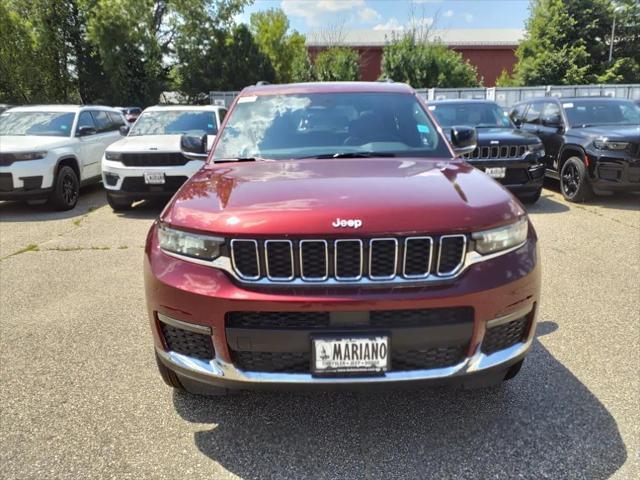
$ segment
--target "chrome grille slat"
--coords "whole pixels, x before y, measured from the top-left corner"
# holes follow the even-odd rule
[[[260,239],[234,239],[230,241],[228,252],[229,269],[239,281],[261,284],[289,284],[293,285],[310,284],[390,284],[400,282],[449,280],[458,274],[467,260],[467,236],[462,234],[441,236],[383,237],[364,239],[351,238],[326,240],[322,239],[305,239],[293,240],[281,238]],[[220,256],[220,262],[224,262],[224,258]]]
[[[463,155],[465,159],[479,159],[483,160],[498,159],[506,159],[511,158],[515,159],[523,157],[526,154],[528,147],[527,145],[504,145],[500,146],[482,146],[478,147],[471,153]]]
[[[278,281],[290,281],[295,277],[294,270],[293,242],[289,240],[267,240],[264,242],[265,254],[265,261],[267,277],[271,280]],[[273,274],[277,272],[283,273],[288,270],[288,275],[283,275]],[[284,265],[270,265],[278,261]],[[284,245],[286,250],[281,250]],[[280,249],[279,253],[276,249]],[[288,249],[288,253],[284,252]]]
[[[356,281],[362,278],[363,274],[363,242],[359,239],[340,239],[334,241],[334,275],[337,280],[344,281]],[[359,244],[359,257],[357,260],[359,263],[359,273],[356,275],[340,275],[340,270],[344,270],[349,268],[338,264],[341,260],[340,257],[349,254],[344,252],[344,248],[350,248],[346,245],[357,243]],[[341,248],[340,245],[344,245]],[[346,259],[352,261],[354,260]]]

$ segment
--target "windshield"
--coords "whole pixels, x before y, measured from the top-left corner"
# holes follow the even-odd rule
[[[130,132],[128,136],[157,135],[192,134],[216,134],[217,130],[215,112],[209,111],[188,111],[169,110],[165,111],[146,111],[139,117]]]
[[[601,100],[573,100],[561,103],[564,109],[569,123],[572,127],[580,126],[603,125],[640,125],[640,108],[631,101],[603,99]]]
[[[0,135],[32,136],[48,136],[69,137],[71,134],[72,126],[75,116],[75,112],[37,112],[31,111],[27,112],[7,111],[0,114]]]
[[[429,105],[429,109],[433,113],[440,125],[444,128],[449,128],[455,125],[464,125],[479,128],[513,128],[507,112],[506,112],[496,104],[490,103],[448,103]]]
[[[352,152],[362,152],[389,156],[450,157],[450,152],[445,142],[437,132],[425,111],[413,95],[390,93],[315,93],[305,94],[249,96],[240,98],[229,116],[213,156],[213,160],[248,158],[279,159],[325,156],[343,156]]]

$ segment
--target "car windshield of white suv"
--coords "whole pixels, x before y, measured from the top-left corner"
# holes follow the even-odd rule
[[[565,112],[570,125],[573,127],[584,127],[606,125],[640,125],[640,108],[631,101],[605,99],[601,100],[572,100],[561,103]]]
[[[228,115],[227,124],[221,135],[212,160],[257,159],[327,158],[381,156],[402,156],[451,158],[450,151],[422,106],[413,95],[394,93],[324,93],[248,96],[240,97],[232,111]]]
[[[496,104],[474,102],[476,103],[449,103],[429,105],[429,109],[434,115],[443,128],[449,128],[453,126],[471,126],[477,128],[514,128],[506,112]]]
[[[128,136],[159,135],[175,135],[190,134],[194,135],[203,134],[216,134],[217,130],[215,112],[209,111],[188,111],[169,110],[165,111],[149,111],[145,112],[140,116],[131,130]]]
[[[42,112],[6,111],[0,115],[0,135],[6,136],[10,135],[17,136],[46,136],[69,137],[71,134],[72,126],[75,116],[75,112]]]

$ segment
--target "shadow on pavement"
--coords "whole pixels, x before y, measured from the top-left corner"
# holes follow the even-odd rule
[[[96,184],[81,188],[79,201],[74,209],[67,211],[55,211],[47,204],[29,205],[25,202],[14,201],[8,202],[0,202],[0,222],[38,222],[69,219],[83,215],[91,211],[106,205],[107,201],[102,184]]]
[[[529,205],[524,205],[528,213],[544,214],[553,213],[560,213],[567,212],[571,209],[568,206],[555,200],[552,195],[548,194],[543,190],[542,194],[540,198],[535,204]]]
[[[595,206],[612,209],[640,211],[640,192],[618,192],[610,194],[601,194],[595,195],[588,201],[582,204],[586,206]],[[551,179],[545,179],[544,188],[560,194],[560,189],[559,182]]]
[[[213,424],[195,434],[195,444],[201,452],[234,474],[245,479],[280,478],[541,478],[564,479],[575,478],[606,479],[622,466],[628,456],[614,419],[604,406],[577,378],[536,341],[519,376],[500,387],[484,390],[467,391],[452,387],[408,391],[304,394],[300,393],[247,393],[221,398],[206,398],[175,392],[174,405],[179,415],[189,422]],[[544,322],[539,325],[541,335],[552,333],[558,326],[553,322]]]

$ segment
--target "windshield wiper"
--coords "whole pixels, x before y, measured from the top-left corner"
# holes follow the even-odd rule
[[[215,159],[214,157],[214,163],[226,163],[247,162],[251,162],[267,160],[262,158],[256,157],[233,157],[231,158],[225,158]]]
[[[384,157],[395,157],[397,154],[390,152],[360,151],[354,151],[352,152],[339,152],[313,155],[306,157],[299,157],[302,158],[316,158],[320,159],[335,158],[337,159],[342,158],[361,158]]]

